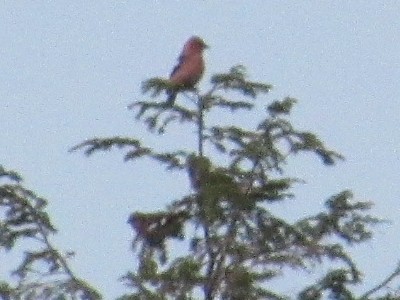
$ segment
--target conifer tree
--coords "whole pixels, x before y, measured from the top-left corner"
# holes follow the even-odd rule
[[[132,212],[129,223],[134,233],[133,250],[139,261],[138,267],[124,276],[125,281],[132,289],[131,293],[125,295],[120,299],[300,299],[305,300],[330,298],[335,299],[368,299],[399,274],[399,269],[395,270],[388,281],[357,298],[351,289],[362,281],[361,272],[347,251],[347,246],[359,244],[371,238],[371,227],[381,221],[368,214],[372,202],[354,201],[352,191],[345,190],[328,197],[320,212],[291,222],[273,213],[270,208],[272,204],[295,198],[292,191],[293,185],[301,183],[301,179],[288,177],[285,173],[285,165],[290,157],[300,153],[312,153],[324,164],[329,166],[344,158],[338,153],[331,150],[312,132],[297,130],[288,119],[296,100],[290,97],[271,102],[265,107],[264,114],[254,128],[248,128],[247,124],[223,124],[223,114],[237,114],[244,110],[256,112],[257,103],[267,103],[265,95],[270,91],[271,85],[249,80],[243,66],[235,66],[226,73],[212,75],[210,89],[202,94],[196,89],[180,89],[180,100],[172,106],[157,100],[163,92],[171,88],[171,83],[158,77],[143,82],[143,93],[150,93],[151,99],[147,101],[136,101],[130,107],[136,114],[137,120],[145,123],[150,134],[167,134],[171,124],[178,123],[195,128],[195,134],[181,138],[195,140],[197,147],[191,150],[177,148],[174,152],[147,147],[140,139],[128,137],[97,138],[88,140],[76,146],[71,150],[83,149],[87,155],[117,147],[125,151],[125,161],[149,158],[165,166],[166,170],[186,172],[192,192],[153,213],[138,211]],[[313,272],[313,267],[328,261],[335,261],[330,269],[317,281],[301,288],[298,295],[285,295],[272,288],[267,282],[276,277],[284,276],[287,269],[301,269]],[[208,115],[217,109],[221,118],[214,124]],[[383,299],[396,299],[394,294],[388,293]],[[179,253],[172,251],[179,248]]]
[[[0,300],[72,299],[93,300],[101,299],[101,295],[85,281],[76,276],[68,264],[68,259],[75,253],[61,253],[51,242],[51,235],[55,234],[56,230],[46,210],[47,200],[37,195],[32,191],[23,186],[21,177],[17,172],[6,170],[0,165],[0,210],[0,251],[12,252],[16,255],[22,255],[23,259],[15,269],[11,271],[12,280],[0,279]],[[4,272],[4,266],[0,266],[0,270]]]

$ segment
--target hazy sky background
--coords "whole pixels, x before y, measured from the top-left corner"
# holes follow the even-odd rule
[[[288,175],[303,177],[307,184],[296,187],[297,198],[280,206],[293,219],[308,212],[317,212],[326,198],[344,189],[352,189],[357,199],[375,201],[374,214],[392,220],[392,225],[378,226],[374,240],[352,250],[366,275],[366,284],[370,286],[391,271],[400,257],[399,217],[400,173],[399,130],[400,84],[400,3],[396,1],[88,1],[3,1],[0,5],[0,97],[1,101],[0,164],[23,174],[26,185],[49,200],[49,212],[60,233],[52,240],[63,250],[76,250],[77,256],[71,261],[74,271],[100,289],[108,300],[122,294],[124,289],[118,278],[137,264],[130,250],[131,231],[126,221],[130,213],[136,210],[150,210],[160,208],[189,190],[185,175],[166,173],[154,163],[148,161],[128,163],[122,162],[122,152],[100,153],[88,159],[80,153],[68,154],[68,149],[87,138],[113,136],[147,137],[144,127],[134,120],[134,114],[125,107],[133,101],[144,98],[140,92],[140,82],[151,77],[168,76],[185,41],[193,34],[201,36],[211,47],[206,54],[207,70],[200,87],[204,89],[211,74],[224,71],[239,63],[247,67],[250,78],[273,84],[275,89],[263,101],[268,102],[288,95],[299,99],[292,116],[293,123],[299,128],[315,131],[329,146],[346,155],[346,161],[332,168],[323,167],[317,158],[307,155],[298,156],[288,168]],[[148,144],[178,146],[185,140],[177,127],[171,135],[158,141],[154,136],[146,140]],[[244,118],[237,117],[239,124],[249,122]],[[0,256],[0,266],[8,264]],[[294,285],[300,276],[292,275]]]

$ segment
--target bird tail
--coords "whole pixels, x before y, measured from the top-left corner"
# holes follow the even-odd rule
[[[177,92],[173,90],[168,91],[168,96],[167,101],[166,101],[168,105],[172,106],[174,103],[177,96]]]

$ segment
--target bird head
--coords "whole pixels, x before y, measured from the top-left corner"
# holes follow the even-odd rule
[[[188,51],[189,52],[201,52],[205,49],[210,47],[204,42],[204,40],[197,36],[193,36],[187,41],[184,47],[184,49]]]

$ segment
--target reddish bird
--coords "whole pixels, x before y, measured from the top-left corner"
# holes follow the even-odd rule
[[[182,88],[193,88],[195,85],[201,78],[203,74],[204,70],[203,49],[209,48],[202,39],[196,36],[192,36],[185,44],[180,56],[179,55],[178,64],[174,68],[170,75],[170,81],[178,87]],[[175,88],[177,89],[172,89],[167,92],[168,96],[167,102],[169,105],[173,105],[177,95],[179,88]]]

